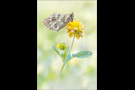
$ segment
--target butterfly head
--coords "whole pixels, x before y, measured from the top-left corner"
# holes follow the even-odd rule
[[[74,16],[73,11],[70,15],[71,21],[72,23]]]

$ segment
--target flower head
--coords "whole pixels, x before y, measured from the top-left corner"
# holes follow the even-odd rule
[[[66,47],[65,43],[62,42],[62,43],[57,44],[57,48],[60,50],[62,50],[67,49],[67,45]]]
[[[78,20],[73,20],[73,22],[70,22],[66,25],[67,33],[69,33],[69,36],[70,38],[74,36],[74,34],[77,39],[80,39],[78,38],[83,37],[82,33],[84,32],[84,27],[80,21]]]

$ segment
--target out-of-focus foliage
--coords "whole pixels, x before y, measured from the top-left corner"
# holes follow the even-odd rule
[[[52,47],[57,45],[59,42],[63,42],[64,41],[67,45],[71,45],[72,39],[73,38],[69,38],[68,33],[66,33],[66,29],[64,28],[58,32],[57,32],[50,30],[43,25],[43,19],[49,16],[53,13],[67,14],[73,12],[76,20],[79,20],[84,24],[86,33],[83,34],[83,38],[80,38],[78,41],[76,38],[72,49],[71,54],[86,50],[92,52],[92,56],[85,58],[75,58],[68,62],[65,66],[59,81],[57,85],[57,88],[68,89],[93,89],[95,90],[97,86],[97,1],[91,0],[93,1],[38,1],[37,8],[37,57],[37,88],[40,89],[53,89],[54,86],[62,65],[62,61],[58,54],[57,53],[53,51]]]

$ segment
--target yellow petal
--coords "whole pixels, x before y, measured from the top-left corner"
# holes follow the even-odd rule
[[[79,36],[83,38],[83,35],[81,35]]]
[[[78,32],[83,33],[83,31],[81,30]]]
[[[78,39],[81,37],[76,37]]]
[[[69,34],[70,39],[72,37],[73,37],[74,34],[70,33]]]
[[[67,30],[67,33],[71,32],[69,31],[71,30]]]

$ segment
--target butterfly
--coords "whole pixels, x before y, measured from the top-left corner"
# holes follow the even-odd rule
[[[61,14],[53,13],[49,16],[51,17],[48,17],[43,20],[43,24],[48,28],[51,30],[57,31],[57,32],[63,28],[69,23],[67,22],[72,22],[74,17],[73,11],[71,14]]]

